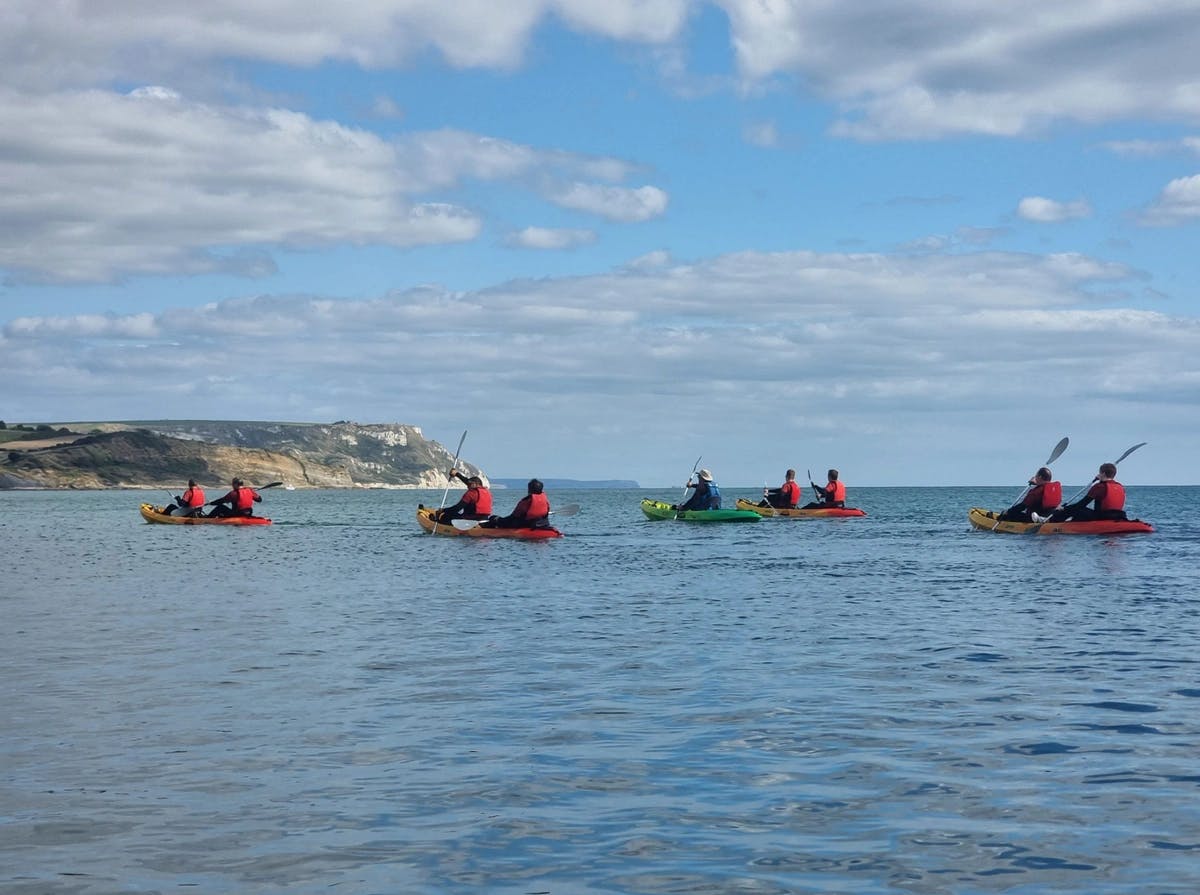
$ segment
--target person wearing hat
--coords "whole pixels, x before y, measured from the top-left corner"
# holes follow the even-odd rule
[[[488,520],[492,511],[492,493],[484,485],[481,477],[477,475],[465,476],[456,469],[452,469],[449,474],[450,479],[457,478],[467,485],[467,489],[462,498],[455,504],[437,511],[432,515],[436,523],[449,523],[453,518]]]
[[[483,527],[494,528],[544,528],[549,526],[550,503],[544,492],[544,484],[535,478],[529,481],[527,487],[527,495],[519,501],[511,514],[504,517],[494,517],[480,525]]]
[[[839,473],[837,469],[829,469],[827,475],[827,483],[825,487],[818,486],[810,482],[818,499],[814,502],[804,505],[803,509],[841,508],[845,506],[846,489],[844,483],[839,481]]]
[[[214,517],[253,516],[253,503],[262,502],[262,497],[253,489],[245,485],[240,478],[233,478],[231,484],[231,491],[222,497],[208,504],[214,507],[209,516]]]
[[[179,510],[179,516],[190,516],[201,515],[205,502],[205,495],[203,490],[199,487],[194,479],[188,479],[188,489],[180,496],[175,496],[175,502],[164,509],[164,515],[171,515],[174,511]]]
[[[700,510],[721,509],[721,498],[719,489],[713,479],[712,473],[707,469],[702,468],[699,470],[697,482],[693,483],[690,478],[685,488],[695,488],[694,492],[684,504],[671,506],[677,511]]]

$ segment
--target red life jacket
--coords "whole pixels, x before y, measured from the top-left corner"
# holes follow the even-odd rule
[[[191,508],[203,506],[205,502],[205,495],[203,490],[198,486],[187,489],[182,496],[182,506]]]
[[[525,518],[531,522],[543,519],[547,517],[550,511],[550,507],[548,499],[545,494],[533,494],[527,496],[528,503],[525,513]]]
[[[781,486],[780,491],[781,496],[787,508],[792,508],[796,507],[800,500],[801,494],[801,487],[794,481],[787,481]]]
[[[840,481],[833,481],[828,484],[826,490],[826,501],[832,503],[844,503],[846,492],[845,485]]]
[[[235,510],[244,511],[252,509],[255,493],[251,488],[245,486],[234,489],[231,493]]]
[[[1033,487],[1022,503],[1034,511],[1052,510],[1058,507],[1062,499],[1062,492],[1061,483],[1056,481],[1046,482]]]
[[[464,503],[471,507],[474,514],[484,516],[490,515],[492,511],[492,496],[489,490],[476,486],[468,489],[463,498]]]
[[[1125,489],[1120,483],[1114,480],[1109,481],[1101,484],[1105,486],[1104,492],[1100,500],[1099,509],[1112,511],[1119,510],[1123,510],[1125,499]]]

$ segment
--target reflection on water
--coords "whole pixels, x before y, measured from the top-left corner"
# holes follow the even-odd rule
[[[763,893],[1184,892],[1200,889],[1198,608],[1194,587],[1195,489],[1130,489],[1140,515],[1161,526],[1155,536],[1116,538],[1026,538],[970,532],[965,508],[1009,501],[1008,489],[856,489],[866,520],[776,520],[730,527],[644,522],[635,492],[568,492],[551,499],[584,504],[554,544],[426,537],[412,518],[421,493],[273,492],[264,508],[278,524],[252,530],[147,526],[137,516],[138,493],[0,493],[5,585],[0,591],[0,731],[0,889],[6,893],[215,892]]]

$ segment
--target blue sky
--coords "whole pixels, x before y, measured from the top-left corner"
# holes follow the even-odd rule
[[[698,454],[725,485],[777,484],[784,468],[840,468],[849,484],[1021,484],[1063,434],[1073,443],[1056,468],[1066,482],[1081,482],[1134,442],[1150,442],[1120,472],[1127,484],[1198,483],[1191,460],[1200,453],[1200,251],[1200,8],[1191,2],[1136,4],[576,0],[443,4],[425,0],[360,0],[334,6],[158,3],[152,16],[131,0],[91,8],[9,0],[0,37],[0,367],[0,418],[10,422],[182,418],[411,423],[451,446],[469,429],[464,455],[493,475],[636,479],[649,486],[682,481]]]

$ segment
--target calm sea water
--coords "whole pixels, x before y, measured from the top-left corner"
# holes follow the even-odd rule
[[[967,507],[1007,505],[1019,489],[852,489],[869,518],[704,526],[642,520],[640,497],[672,498],[677,491],[556,492],[551,501],[584,505],[559,542],[523,543],[428,537],[414,524],[416,502],[438,503],[440,492],[268,492],[262,510],[278,524],[253,530],[144,525],[136,506],[155,492],[0,492],[0,891],[8,893],[755,893],[1195,893],[1200,887],[1200,597],[1196,590],[1200,488],[1130,488],[1130,510],[1160,527],[1154,535],[1117,538],[1027,538],[971,532]],[[519,494],[499,491],[496,504],[506,512]]]

